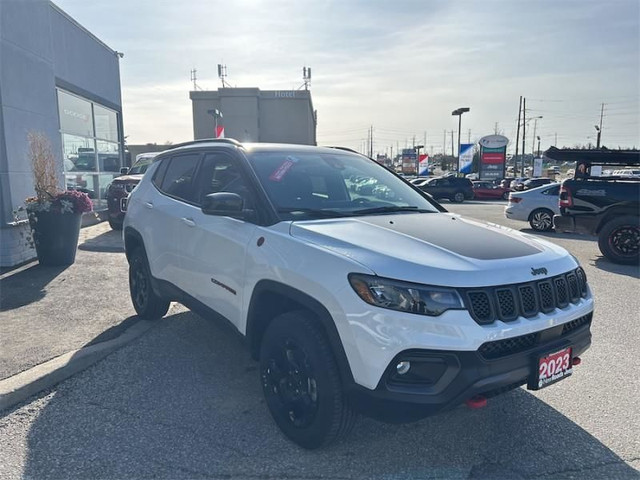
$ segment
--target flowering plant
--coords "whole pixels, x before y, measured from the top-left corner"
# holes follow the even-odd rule
[[[89,197],[86,193],[75,190],[67,190],[65,191],[58,191],[49,195],[41,200],[37,197],[31,197],[27,198],[25,204],[27,212],[50,212],[62,214],[67,213],[82,213],[91,212],[93,208],[92,203]]]

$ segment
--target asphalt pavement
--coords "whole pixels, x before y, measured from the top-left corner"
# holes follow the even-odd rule
[[[5,378],[86,347],[124,340],[90,367],[0,413],[0,478],[102,478],[333,479],[521,479],[525,478],[640,479],[640,408],[636,402],[640,386],[636,363],[640,335],[637,267],[613,265],[601,257],[593,238],[553,233],[540,235],[568,249],[583,264],[596,298],[592,348],[583,355],[583,362],[569,379],[535,393],[522,388],[489,400],[487,408],[471,410],[464,407],[408,425],[388,425],[362,417],[346,440],[321,451],[306,452],[284,439],[273,422],[263,401],[256,365],[239,338],[224,327],[204,319],[175,304],[163,320],[150,324],[138,323],[128,297],[127,268],[118,233],[101,224],[83,232],[77,263],[58,272],[41,272],[34,265],[0,278],[0,336],[4,345],[0,354],[0,370]],[[443,203],[450,211],[530,232],[527,224],[503,219],[504,202],[466,202],[460,205]],[[5,338],[22,343],[5,353]],[[23,301],[20,292],[31,295]]]

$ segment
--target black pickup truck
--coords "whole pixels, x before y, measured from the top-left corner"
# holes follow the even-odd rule
[[[560,215],[554,216],[554,226],[557,231],[574,232],[597,235],[599,248],[603,255],[613,262],[624,264],[639,264],[640,236],[640,178],[623,174],[628,171],[620,167],[640,166],[640,151],[623,151],[602,149],[592,150],[557,149],[552,147],[545,153],[547,157],[557,160],[576,162],[575,177],[562,182],[559,199]],[[607,175],[608,169],[614,173]]]

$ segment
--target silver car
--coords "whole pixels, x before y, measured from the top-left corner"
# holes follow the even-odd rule
[[[559,203],[559,197],[560,183],[554,183],[529,190],[518,192],[511,192],[509,196],[509,202],[505,209],[505,214],[506,218],[516,220],[528,221],[532,229],[538,231],[550,231],[553,227],[553,218],[554,214],[560,214],[558,203]]]

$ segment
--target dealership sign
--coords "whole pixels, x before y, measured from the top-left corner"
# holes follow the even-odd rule
[[[484,148],[494,149],[505,148],[509,142],[508,138],[501,135],[489,135],[484,137],[479,140],[479,144]]]
[[[479,144],[481,145],[480,164],[480,179],[485,180],[492,180],[502,178],[504,175],[506,156],[506,149],[509,141],[508,138],[501,135],[489,135],[480,139]]]

